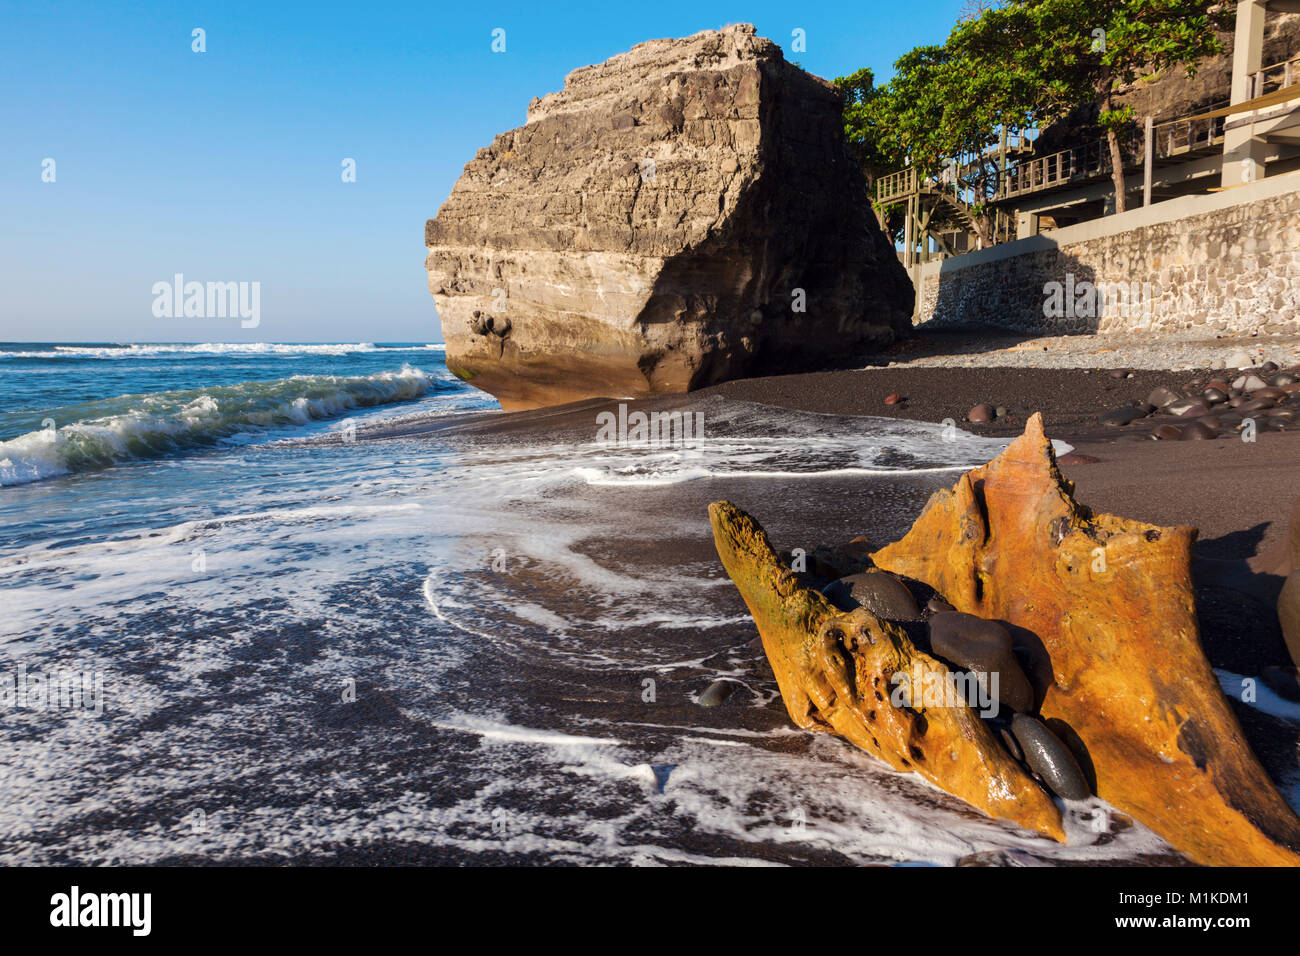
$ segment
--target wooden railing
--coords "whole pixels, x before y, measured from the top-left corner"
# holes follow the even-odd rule
[[[1108,141],[1102,139],[1045,156],[1018,162],[1008,166],[998,198],[1004,199],[1110,175],[1112,167]],[[1222,145],[1225,118],[1192,116],[1156,124],[1153,128],[1153,156],[1156,160],[1183,156],[1201,150],[1217,149]],[[1125,168],[1143,162],[1143,135],[1139,133],[1123,138],[1121,142],[1121,160]]]
[[[1009,166],[1002,178],[999,199],[1039,191],[1083,179],[1093,178],[1107,174],[1110,169],[1108,145],[1104,139],[1037,158],[1022,161]]]
[[[1193,152],[1197,149],[1219,147],[1222,143],[1225,117],[1202,118],[1193,116],[1157,124],[1153,128],[1153,152],[1156,159],[1173,157]],[[1224,102],[1209,106],[1209,112],[1228,104]]]
[[[879,204],[887,204],[903,198],[917,191],[917,175],[915,167],[909,167],[903,170],[883,176],[875,181],[875,202]]]
[[[1247,98],[1255,98],[1276,90],[1294,85],[1300,81],[1300,56],[1289,60],[1270,65],[1250,74],[1250,85],[1247,91]]]
[[[1108,143],[1102,139],[1044,156],[1012,161],[1002,175],[996,198],[1005,199],[1107,176],[1112,172]],[[1152,153],[1155,160],[1177,158],[1217,148],[1223,144],[1225,116],[1202,116],[1183,117],[1155,124],[1152,130]],[[1300,83],[1300,56],[1264,67],[1250,75],[1249,98],[1259,97]],[[916,191],[919,185],[914,169],[909,168],[883,177],[876,182],[876,203],[883,204],[897,201]],[[1143,163],[1143,135],[1127,137],[1120,148],[1124,167]],[[1026,144],[1019,132],[1007,141],[1009,149]],[[1208,106],[1205,112],[1213,112],[1228,101]]]

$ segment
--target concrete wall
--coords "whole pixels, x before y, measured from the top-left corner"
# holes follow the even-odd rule
[[[1171,200],[917,267],[912,276],[917,285],[917,321],[934,326],[980,324],[1039,334],[1143,329],[1165,332],[1300,332],[1300,171],[1272,177],[1221,192]],[[1087,283],[1104,292],[1090,302]]]

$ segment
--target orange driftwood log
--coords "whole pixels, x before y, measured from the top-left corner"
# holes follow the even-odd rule
[[[1073,485],[1061,477],[1039,415],[1033,415],[1019,438],[997,459],[962,476],[951,491],[936,492],[906,537],[871,556],[879,568],[928,583],[961,611],[1007,623],[1037,655],[1040,713],[1054,729],[1082,746],[1094,771],[1098,795],[1150,827],[1193,861],[1216,865],[1300,865],[1300,821],[1281,798],[1248,746],[1200,645],[1191,572],[1195,528],[1163,528],[1092,512],[1072,500]]]
[[[791,718],[803,729],[835,732],[900,771],[913,771],[994,816],[1007,818],[1059,840],[1065,840],[1059,809],[996,740],[980,717],[954,693],[943,706],[926,707],[923,689],[951,681],[948,667],[916,648],[902,631],[862,608],[843,614],[819,593],[802,586],[774,552],[763,529],[747,514],[726,501],[710,505],[710,519],[719,556],[753,615]],[[915,706],[893,706],[896,674],[919,693],[906,699]]]

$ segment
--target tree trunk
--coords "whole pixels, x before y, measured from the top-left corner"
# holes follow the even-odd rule
[[[1115,213],[1122,213],[1126,211],[1125,190],[1125,178],[1118,134],[1117,130],[1110,128],[1107,133],[1112,171],[1112,176],[1115,192]]]

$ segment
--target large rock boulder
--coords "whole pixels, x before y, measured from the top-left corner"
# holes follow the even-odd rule
[[[568,76],[563,90],[530,103],[526,125],[500,135],[471,161],[426,231],[427,267],[453,373],[498,397],[506,409],[561,403],[592,396],[633,397],[694,389],[728,379],[851,363],[910,329],[913,289],[870,209],[863,180],[843,147],[840,97],[832,85],[784,61],[780,46],[741,24],[680,39],[655,40]]]

